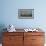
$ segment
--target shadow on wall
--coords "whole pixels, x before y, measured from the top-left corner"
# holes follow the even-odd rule
[[[7,31],[3,29],[7,27],[3,24],[0,24],[0,43],[2,43],[2,36],[4,35],[1,33]]]

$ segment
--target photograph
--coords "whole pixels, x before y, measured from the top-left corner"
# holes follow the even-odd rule
[[[18,17],[21,19],[34,19],[34,9],[18,9]]]

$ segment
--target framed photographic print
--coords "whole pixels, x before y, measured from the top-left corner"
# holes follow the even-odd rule
[[[18,17],[21,19],[33,19],[34,17],[34,9],[18,9]]]

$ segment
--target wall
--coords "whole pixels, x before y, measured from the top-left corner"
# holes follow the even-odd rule
[[[1,9],[1,16],[0,14],[1,18],[0,16],[0,22],[6,25],[6,26],[10,24],[14,24],[16,28],[23,28],[28,27],[26,28],[31,27],[38,27],[39,25],[44,28],[46,28],[46,22],[44,20],[46,19],[46,15],[45,10],[46,12],[45,5],[45,1],[42,1],[42,2],[39,0],[33,1],[35,0],[18,0],[20,1],[16,0],[2,0],[1,3],[2,4]],[[24,8],[29,9],[33,8],[32,9],[34,8],[34,19],[18,19],[18,9],[22,8],[21,9],[23,8],[24,10]],[[42,16],[42,17],[41,18],[41,16]]]
[[[45,32],[46,30],[45,31],[46,25],[46,20],[45,22],[46,18],[46,4],[45,6],[46,2],[45,0],[1,0],[1,11],[0,20],[0,24],[4,24],[6,26],[10,24],[12,24],[17,28],[23,28],[36,27],[40,27],[44,29]],[[33,9],[34,7],[34,19],[18,19],[18,9]]]

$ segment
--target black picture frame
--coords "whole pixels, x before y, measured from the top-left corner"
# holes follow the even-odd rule
[[[34,9],[18,9],[18,18],[21,19],[34,19]]]

